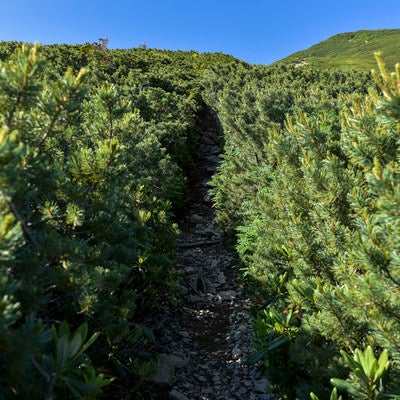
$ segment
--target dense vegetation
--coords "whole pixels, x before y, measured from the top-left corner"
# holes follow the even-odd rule
[[[177,230],[173,212],[181,207],[185,176],[194,143],[194,126],[197,112],[201,106],[198,78],[207,64],[231,61],[231,57],[220,55],[146,50],[110,51],[100,45],[35,47],[5,42],[1,46],[0,87],[0,254],[1,260],[0,353],[1,357],[0,398],[39,399],[97,397],[103,387],[116,398],[130,395],[137,399],[150,388],[146,382],[155,368],[150,346],[154,338],[145,321],[171,296],[176,277],[173,271],[174,247]]]
[[[152,317],[173,294],[177,276],[173,266],[177,230],[175,213],[182,207],[186,176],[196,142],[195,125],[201,107],[213,107],[218,113],[224,133],[224,151],[219,169],[213,180],[213,196],[219,224],[234,238],[242,275],[257,305],[254,319],[255,353],[250,362],[257,363],[271,379],[278,399],[329,398],[377,399],[389,394],[399,397],[400,364],[399,193],[400,69],[390,76],[379,58],[380,73],[373,79],[369,73],[294,66],[291,62],[267,67],[249,65],[222,54],[160,51],[151,49],[109,50],[102,44],[36,46],[0,42],[0,369],[0,398],[41,399],[144,398],[157,396],[148,381],[154,371],[153,343],[155,338],[149,326]]]
[[[264,370],[274,384],[278,398],[307,399],[313,391],[313,398],[336,399],[338,395],[336,389],[331,393],[330,379],[347,397],[361,399],[376,399],[392,393],[395,399],[400,396],[399,296],[398,219],[400,96],[400,67],[394,75],[388,75],[380,57],[381,75],[376,74],[376,83],[367,75],[360,73],[331,72],[291,66],[277,66],[273,68],[220,68],[208,77],[206,83],[208,99],[218,110],[224,132],[225,144],[223,159],[213,181],[217,218],[223,228],[237,234],[237,249],[244,275],[260,307],[255,319],[256,351],[250,362],[262,362]],[[390,376],[386,375],[389,365],[388,354],[392,360]],[[352,373],[347,381],[348,367]],[[374,355],[382,354],[379,360]]]
[[[355,32],[349,32],[336,35],[313,46],[308,49],[297,52],[278,62],[285,64],[292,63],[295,65],[302,65],[306,64],[317,68],[343,70],[356,70],[368,72],[375,67],[375,63],[374,52],[379,51],[385,55],[385,62],[390,68],[394,68],[395,64],[399,61],[400,47],[400,29],[383,29],[381,30],[363,30]]]

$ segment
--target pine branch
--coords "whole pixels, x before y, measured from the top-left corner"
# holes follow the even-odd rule
[[[50,134],[56,122],[61,111],[61,110],[54,115],[48,128],[39,141],[37,145],[37,147],[41,147],[47,138]]]
[[[26,223],[20,215],[16,207],[13,202],[10,201],[9,204],[10,209],[13,214],[17,220],[21,223],[22,228],[25,235],[31,243],[38,247],[38,243],[36,239]]]
[[[383,270],[386,274],[389,279],[396,285],[400,287],[400,282],[394,278],[389,270],[386,265],[382,265],[382,268]]]
[[[34,366],[40,374],[41,375],[43,376],[47,383],[49,383],[51,379],[51,376],[45,371],[43,369],[37,362],[33,357],[31,360],[31,361]]]
[[[56,377],[56,373],[52,372],[50,375],[45,371],[43,369],[36,361],[33,357],[31,360],[34,366],[38,371],[45,379],[48,384],[48,386],[44,399],[47,400],[53,400],[53,394]]]

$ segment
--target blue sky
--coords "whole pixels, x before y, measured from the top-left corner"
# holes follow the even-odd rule
[[[1,9],[0,20],[0,40],[14,40],[47,43],[75,43],[96,42],[99,37],[109,37],[109,48],[132,48],[144,43],[153,48],[177,50],[218,51],[226,53],[255,64],[269,64],[295,52],[309,47],[337,33],[367,29],[400,28],[400,4],[398,0],[338,0],[334,1],[250,0],[245,1],[229,0],[147,0],[143,1],[129,0],[0,0]]]

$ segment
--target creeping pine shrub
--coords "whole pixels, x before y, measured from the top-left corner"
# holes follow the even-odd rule
[[[383,387],[377,376],[378,397],[397,392],[399,349],[398,324],[399,293],[398,244],[398,191],[400,67],[390,75],[378,55],[379,73],[375,73],[375,88],[365,95],[366,87],[357,89],[352,74],[340,75],[312,71],[308,67],[291,71],[291,80],[285,81],[285,75],[265,77],[262,88],[244,78],[236,85],[224,86],[226,78],[213,76],[221,85],[210,82],[210,88],[218,93],[226,150],[222,164],[214,180],[214,193],[219,221],[228,229],[238,233],[237,250],[243,263],[242,268],[261,310],[254,324],[256,340],[254,357],[249,360],[261,363],[265,372],[271,379],[277,393],[288,398],[308,399],[310,393],[325,398],[350,395],[344,388],[348,371],[339,351],[372,359],[368,346],[376,350],[376,354],[386,351],[394,361]],[[278,79],[292,95],[284,121],[274,121],[260,99]],[[330,382],[333,376],[338,388],[332,394]],[[352,90],[347,90],[343,80],[348,79]],[[300,82],[308,81],[306,94]],[[358,378],[353,373],[348,382],[355,382]],[[365,391],[361,384],[354,390]],[[228,112],[235,104],[235,112]],[[254,117],[246,121],[246,115]]]
[[[172,202],[182,197],[184,177],[178,161],[184,163],[185,139],[192,110],[189,100],[158,90],[157,100],[170,99],[172,103],[164,116],[142,118],[133,96],[134,89],[105,80],[100,83],[87,68],[77,72],[50,64],[46,59],[55,61],[55,52],[44,58],[40,45],[20,47],[14,55],[0,64],[0,280],[0,337],[1,398],[97,398],[107,389],[115,393],[138,393],[135,381],[140,386],[151,374],[154,368],[151,351],[154,334],[142,323],[164,300],[175,280],[170,268],[173,261],[174,241],[177,231],[172,220]],[[171,111],[181,115],[182,126],[173,125],[174,133],[179,130],[180,138],[168,137],[168,118]],[[136,96],[148,96],[148,104],[154,108],[152,93],[138,83]],[[97,57],[91,61],[102,62],[102,56],[91,51]],[[104,65],[96,72],[104,74],[108,67]],[[166,125],[158,136],[157,124]],[[181,153],[182,159],[168,151]],[[73,48],[79,56],[82,48]]]

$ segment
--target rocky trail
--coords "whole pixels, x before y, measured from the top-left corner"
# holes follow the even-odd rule
[[[177,269],[181,277],[181,281],[178,287],[178,304],[167,308],[157,321],[156,333],[159,346],[159,366],[154,381],[163,388],[163,398],[175,400],[231,400],[235,399],[264,400],[272,398],[267,390],[268,382],[257,370],[255,366],[247,366],[246,361],[252,350],[251,303],[244,290],[238,282],[237,273],[232,266],[233,258],[223,241],[223,234],[215,224],[213,210],[209,194],[209,182],[218,164],[221,150],[220,141],[220,132],[218,120],[211,110],[204,110],[199,118],[198,129],[198,142],[188,194],[187,205],[180,222],[181,235],[177,244]]]

